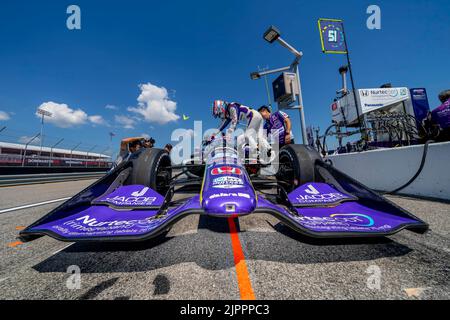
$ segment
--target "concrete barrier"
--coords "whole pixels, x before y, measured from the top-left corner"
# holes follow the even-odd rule
[[[54,167],[56,166],[51,167],[39,166],[33,167],[27,166],[21,167],[23,166],[0,166],[0,175],[14,175],[37,174],[41,174],[72,173],[77,173],[100,172],[106,172],[110,170],[110,168],[84,167]]]
[[[329,157],[335,167],[356,179],[370,188],[381,191],[392,191],[409,181],[415,174],[419,168],[424,148],[424,145],[377,150],[365,152],[335,155]],[[430,144],[425,164],[421,173],[414,182],[404,189],[398,192],[400,194],[433,198],[446,200],[450,200],[450,142]]]

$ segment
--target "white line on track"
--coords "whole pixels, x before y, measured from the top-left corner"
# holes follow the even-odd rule
[[[67,245],[52,253],[52,256],[55,255],[60,252],[73,245],[75,243],[71,243]]]
[[[72,197],[67,197],[58,199],[52,200],[50,200],[42,202],[31,204],[21,206],[5,209],[0,210],[0,214],[14,211],[31,208],[34,207],[40,206],[53,203],[64,201],[69,199]]]

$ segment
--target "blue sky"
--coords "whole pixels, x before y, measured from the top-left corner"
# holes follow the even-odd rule
[[[25,135],[39,131],[39,122],[34,113],[42,103],[53,102],[73,110],[81,109],[84,114],[69,118],[69,123],[46,123],[45,130],[50,142],[61,136],[66,139],[62,146],[66,147],[83,140],[82,148],[89,149],[92,145],[108,146],[110,130],[117,134],[114,143],[116,147],[120,137],[147,133],[155,138],[160,147],[169,142],[171,132],[176,128],[193,128],[193,120],[203,120],[205,128],[218,125],[210,115],[210,102],[220,98],[257,107],[267,102],[263,81],[250,81],[249,73],[259,66],[280,67],[292,62],[292,54],[277,44],[270,45],[262,39],[262,34],[269,25],[277,25],[286,40],[305,53],[300,66],[307,123],[325,129],[331,122],[329,106],[341,82],[337,70],[345,61],[344,55],[325,55],[321,51],[317,22],[318,17],[344,18],[357,88],[377,87],[386,82],[398,86],[427,87],[431,108],[439,106],[438,92],[450,88],[448,59],[450,50],[448,13],[450,9],[449,0],[434,1],[226,1],[31,1],[27,3],[7,0],[0,3],[0,110],[9,115],[0,124]],[[145,121],[144,114],[135,112],[141,92],[139,85],[148,83],[167,89],[168,99],[176,103],[175,115],[190,115],[188,122],[181,119],[161,124],[153,113]],[[66,9],[71,3],[81,7],[81,30],[70,31],[66,27]],[[382,30],[368,30],[366,8],[372,4],[380,5],[382,15]],[[148,107],[154,93],[164,101],[164,92],[151,89],[141,97],[142,108]],[[295,135],[300,138],[298,111],[291,111]],[[123,116],[134,119],[134,128],[125,129]],[[116,109],[106,109],[110,104]]]

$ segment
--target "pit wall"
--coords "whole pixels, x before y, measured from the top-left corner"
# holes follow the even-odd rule
[[[416,173],[420,165],[424,149],[424,145],[413,146],[387,149],[383,149],[358,153],[343,154],[330,156],[328,157],[336,168],[354,178],[372,189],[385,192],[394,190],[409,181]],[[439,199],[450,201],[450,142],[438,143],[429,145],[427,156],[424,167],[420,175],[406,188],[398,192],[399,194]]]

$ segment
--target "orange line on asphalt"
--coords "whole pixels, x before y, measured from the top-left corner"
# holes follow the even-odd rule
[[[15,242],[10,243],[9,242],[8,247],[15,247],[20,245],[24,243],[20,241],[17,241]]]
[[[236,271],[241,300],[255,300],[255,296],[254,294],[249,276],[244,254],[241,245],[239,238],[233,218],[228,218],[228,221],[233,252]]]
[[[19,231],[23,230],[27,227],[23,226],[16,226],[16,228],[15,229]]]

